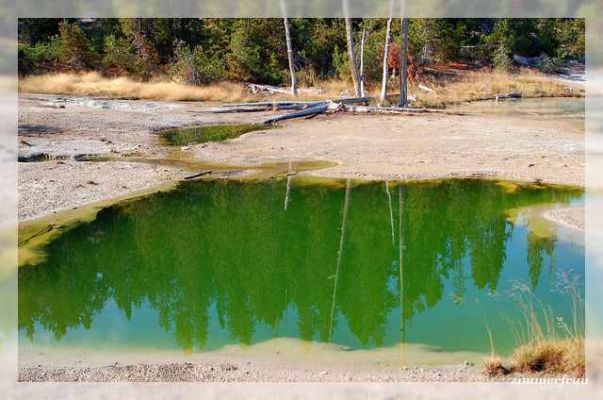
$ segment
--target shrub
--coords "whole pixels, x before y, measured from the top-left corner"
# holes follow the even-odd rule
[[[512,62],[511,58],[509,54],[510,52],[504,43],[501,43],[496,49],[494,53],[492,62],[495,69],[501,71],[505,72],[509,70],[512,66]]]
[[[45,63],[53,63],[58,61],[61,55],[61,37],[55,36],[48,42],[39,42],[32,46],[22,43],[18,43],[18,72],[22,74],[34,72],[38,68]]]
[[[177,81],[197,85],[205,84],[223,79],[226,75],[223,61],[218,58],[215,54],[211,56],[205,53],[201,46],[197,46],[192,49],[184,44],[183,42],[179,42],[176,46],[175,55],[175,60],[170,69],[170,74]]]
[[[236,20],[229,45],[228,64],[230,68],[230,75],[233,80],[272,84],[282,84],[286,76],[287,63],[282,20],[278,19],[243,19]]]
[[[537,64],[537,68],[544,72],[548,73],[552,73],[555,72],[556,66],[554,61],[547,55],[546,54],[542,54]]]
[[[75,23],[70,23],[66,21],[62,21],[59,25],[60,39],[59,61],[81,68],[92,66],[93,57],[88,41],[80,26]]]
[[[136,30],[132,42],[135,52],[133,67],[134,67],[134,73],[140,77],[144,81],[148,81],[152,75],[159,67],[159,56],[154,46],[150,43],[142,32]]]
[[[123,38],[118,38],[114,35],[107,35],[104,40],[104,55],[102,61],[105,66],[116,65],[129,72],[133,72],[133,47],[127,39]]]

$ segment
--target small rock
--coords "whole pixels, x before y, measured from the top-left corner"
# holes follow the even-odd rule
[[[324,376],[328,374],[328,371],[324,370],[326,371],[321,371],[320,374],[322,376]]]

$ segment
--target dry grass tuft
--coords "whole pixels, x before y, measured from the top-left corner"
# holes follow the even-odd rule
[[[585,357],[584,340],[580,338],[575,339],[557,340],[549,340],[541,341],[519,347],[515,352],[513,356],[513,367],[515,371],[523,373],[542,373],[559,374],[573,376],[577,378],[583,378],[585,374]]]
[[[484,360],[484,369],[483,373],[488,377],[492,378],[502,376],[509,374],[511,370],[503,365],[502,360],[498,357],[492,356]]]

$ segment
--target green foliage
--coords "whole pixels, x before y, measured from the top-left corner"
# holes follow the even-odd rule
[[[135,50],[134,61],[134,72],[145,81],[149,79],[153,73],[159,68],[159,57],[157,51],[147,39],[144,33],[136,31],[132,40],[132,43]]]
[[[129,72],[134,72],[131,67],[133,64],[133,47],[129,41],[122,37],[117,37],[114,35],[109,35],[105,37],[104,46],[104,56],[102,61],[105,66],[116,65]]]
[[[36,67],[44,64],[57,62],[61,55],[61,42],[58,35],[51,38],[49,42],[39,42],[32,46],[21,43],[18,44],[18,67],[19,73],[31,73],[35,71]]]
[[[230,68],[231,77],[238,80],[271,84],[281,84],[285,78],[286,52],[284,40],[284,28],[280,19],[240,19],[235,22],[229,46],[228,64]]]
[[[174,61],[170,69],[170,74],[175,80],[195,85],[205,84],[225,78],[226,74],[223,61],[215,54],[209,54],[203,51],[202,46],[197,46],[192,49],[181,42],[176,46]]]
[[[70,65],[78,67],[88,67],[92,66],[92,61],[94,57],[90,50],[90,46],[87,38],[78,24],[66,21],[62,21],[59,25],[60,41],[60,45],[59,60]]]
[[[537,65],[537,68],[546,73],[551,73],[555,72],[556,66],[555,62],[548,55],[544,54],[542,54],[540,59]]]
[[[506,47],[505,43],[501,42],[495,51],[492,60],[493,65],[495,69],[502,71],[508,71],[512,65],[512,61],[510,55],[510,51],[508,47]]]
[[[60,64],[88,70],[100,69],[116,65],[131,76],[145,80],[159,71],[168,71],[177,79],[195,84],[201,84],[225,79],[278,85],[288,82],[289,75],[283,24],[281,18],[259,19],[134,18],[116,19],[26,19],[19,19],[19,73],[32,73]],[[432,19],[418,18],[409,20],[409,39],[414,62],[420,64],[466,61],[507,69],[511,66],[511,55],[516,54],[528,57],[548,56],[541,68],[548,71],[555,61],[583,60],[585,48],[584,19]],[[297,18],[290,20],[295,64],[299,82],[303,85],[312,85],[322,80],[334,77],[349,79],[344,19]],[[360,56],[360,39],[363,26],[367,31],[364,62],[365,83],[369,85],[380,82],[386,19],[353,19],[353,26],[356,55]],[[400,41],[400,20],[396,19],[392,25],[394,44]]]
[[[332,61],[333,65],[333,69],[335,72],[335,76],[341,79],[351,80],[348,55],[345,49],[341,50],[336,45],[333,50],[333,56]]]
[[[455,60],[458,56],[464,37],[465,26],[456,20],[440,19],[416,19],[410,21],[409,28],[409,37],[412,48],[414,52],[423,63],[436,62],[445,62]]]
[[[585,53],[585,23],[584,19],[570,19],[568,20],[561,20],[558,24],[557,34],[559,41],[559,45],[556,51],[557,58],[566,59],[584,59]]]

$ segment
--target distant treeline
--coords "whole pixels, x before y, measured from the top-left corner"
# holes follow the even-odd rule
[[[146,81],[155,75],[168,75],[178,81],[201,84],[224,80],[277,84],[288,82],[289,72],[283,20],[278,18],[260,19],[47,19],[19,18],[19,74],[26,74],[68,70],[95,70],[110,76],[126,75]],[[539,57],[539,66],[545,69],[567,60],[584,60],[585,44],[585,27],[583,19],[409,19],[410,60],[416,65],[455,62],[506,69],[511,67],[514,54],[529,57]],[[312,85],[320,80],[349,77],[344,19],[289,19],[297,79],[303,85]],[[379,83],[381,77],[386,19],[353,19],[356,56],[360,54],[362,32],[365,31],[364,54],[364,78],[367,84]],[[400,22],[395,20],[393,26],[394,43],[389,56],[399,54]]]

